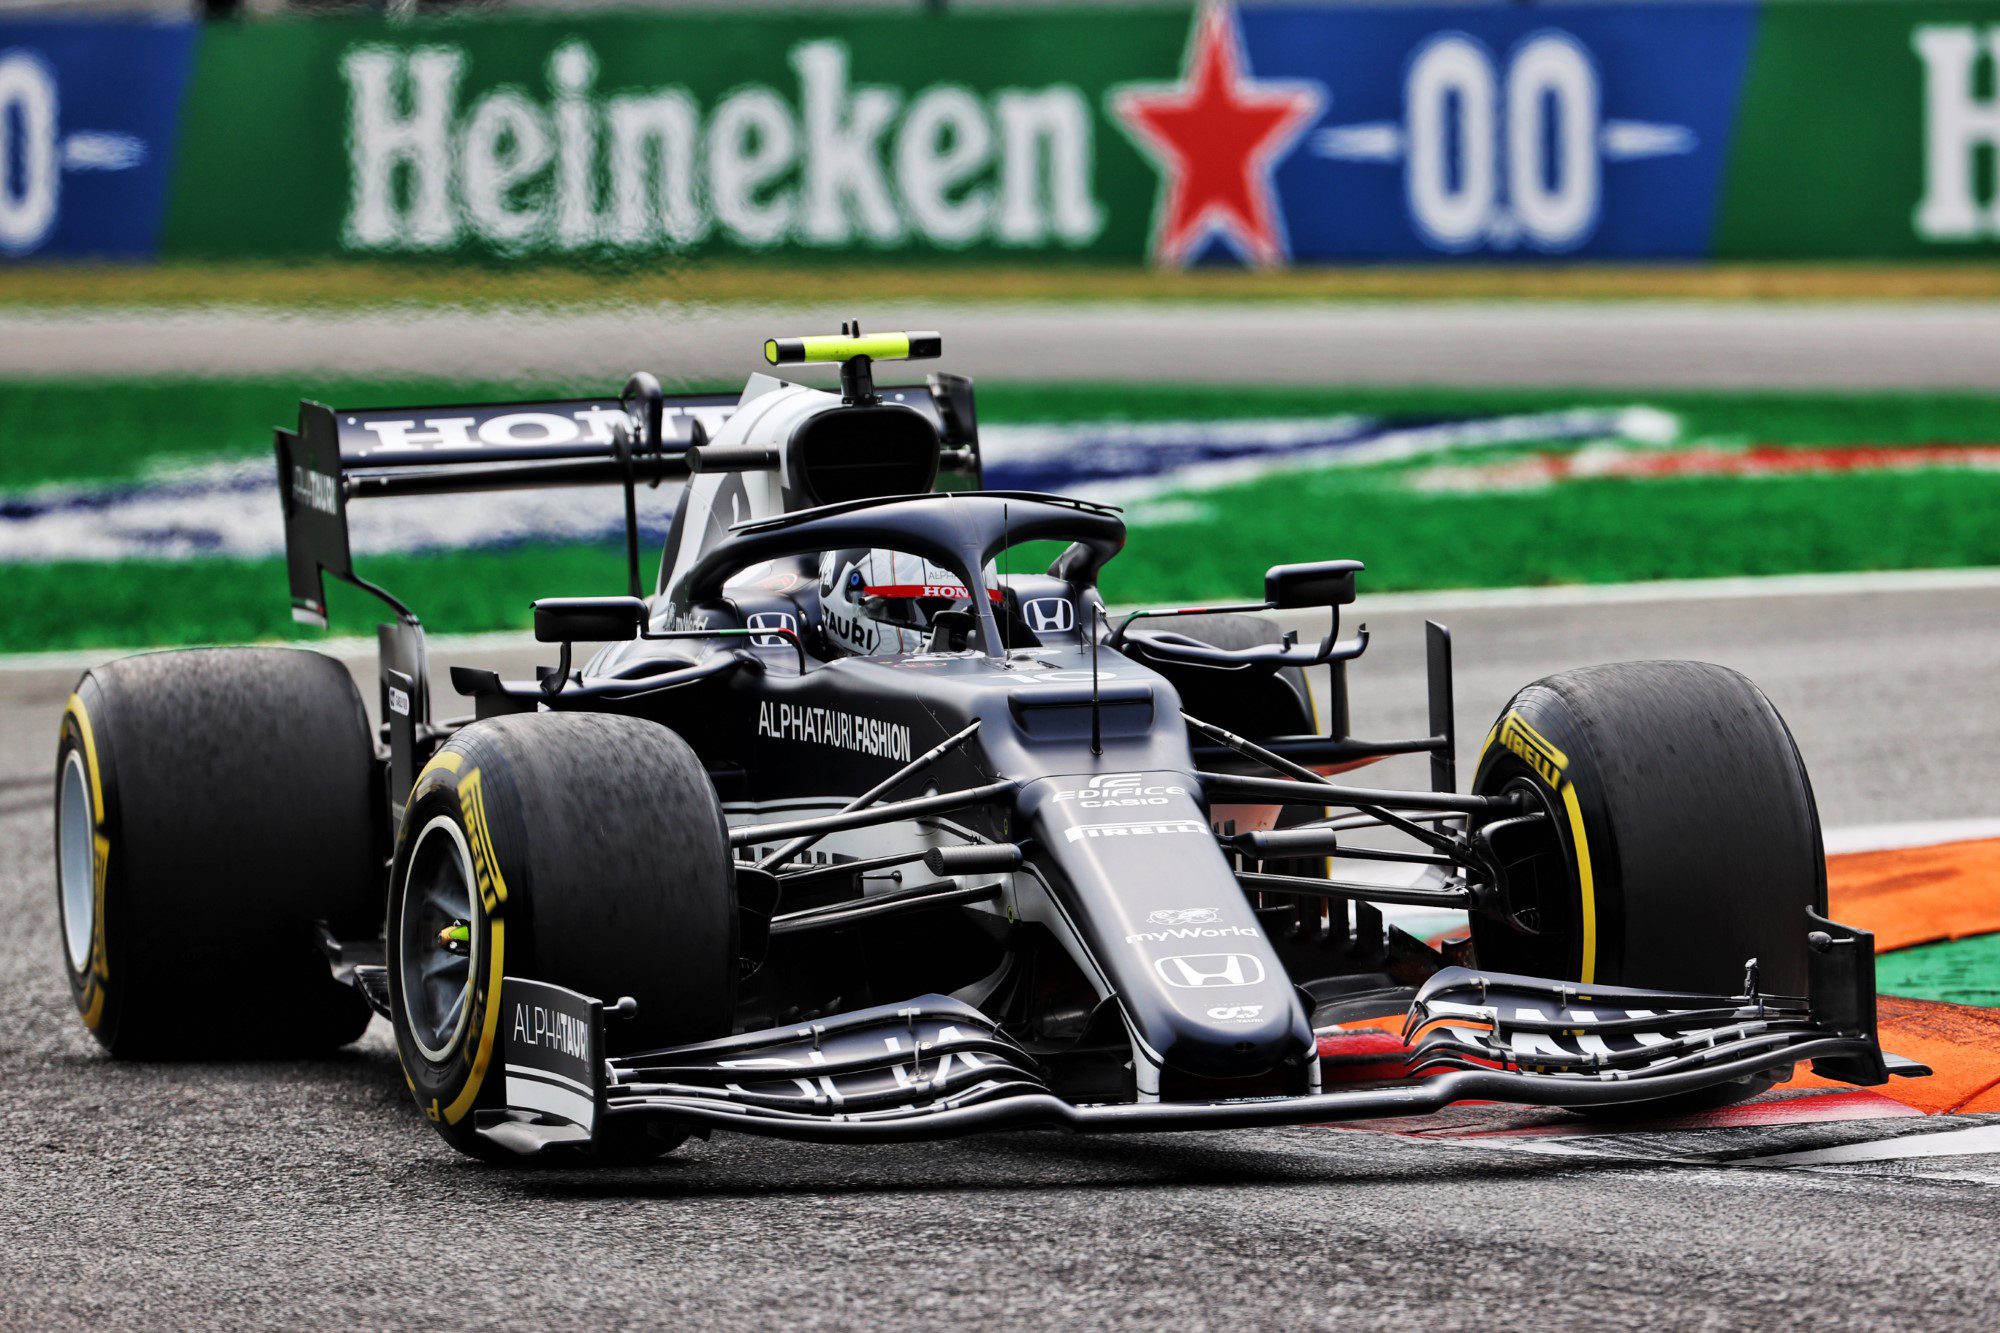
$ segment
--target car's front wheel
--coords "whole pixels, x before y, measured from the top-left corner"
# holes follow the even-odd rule
[[[1582,982],[1735,995],[1753,958],[1764,994],[1806,994],[1808,909],[1825,912],[1825,866],[1814,796],[1792,736],[1773,705],[1751,681],[1732,670],[1702,662],[1662,661],[1596,666],[1552,675],[1517,692],[1495,723],[1480,757],[1473,789],[1483,795],[1516,794],[1538,819],[1493,832],[1494,849],[1503,863],[1507,912],[1474,915],[1470,926],[1478,964],[1492,970]],[[1770,1085],[1765,1077],[1696,1096],[1709,1104],[1741,1099]]]
[[[477,1115],[506,1104],[500,1021],[502,979],[509,975],[559,985],[612,1003],[630,996],[638,1005],[631,1017],[607,1020],[606,1044],[612,1053],[715,1038],[731,1031],[737,973],[737,914],[726,830],[712,785],[693,751],[671,730],[639,719],[589,714],[533,714],[475,722],[438,750],[413,788],[398,839],[386,934],[392,1013],[401,1062],[418,1104],[453,1148],[492,1161],[506,1158],[476,1133]],[[685,1136],[620,1138],[614,1133],[599,1144],[605,1156],[630,1160],[672,1150]]]

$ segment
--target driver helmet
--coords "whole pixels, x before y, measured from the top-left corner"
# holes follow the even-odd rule
[[[821,614],[827,641],[837,651],[855,655],[900,655],[924,650],[936,613],[969,604],[971,595],[958,574],[916,555],[883,549],[845,549],[823,553],[820,574]],[[989,595],[998,601],[1000,591],[989,586]]]

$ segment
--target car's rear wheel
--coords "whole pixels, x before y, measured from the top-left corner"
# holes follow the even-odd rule
[[[1825,911],[1825,868],[1814,796],[1792,736],[1768,699],[1745,676],[1711,664],[1667,661],[1591,667],[1550,676],[1517,692],[1496,722],[1479,760],[1473,789],[1480,794],[1518,793],[1542,819],[1494,836],[1505,870],[1509,915],[1474,914],[1470,928],[1479,965],[1499,971],[1612,985],[1738,994],[1753,957],[1764,993],[1804,995],[1807,969],[1807,909]],[[1674,1101],[1677,1107],[1738,1101],[1771,1085],[1764,1077]]]
[[[56,770],[56,865],[63,963],[84,1022],[112,1055],[135,1058],[286,1055],[331,1049],[359,1037],[371,1014],[360,994],[334,981],[315,937],[316,922],[330,922],[341,934],[370,935],[380,922],[382,847],[372,777],[374,753],[360,696],[345,668],[324,656],[299,650],[244,648],[155,653],[119,660],[84,674],[64,713]]]
[[[637,719],[593,714],[533,714],[489,720],[462,729],[426,766],[411,793],[397,845],[387,935],[391,1006],[401,1061],[418,1104],[453,1148],[491,1161],[508,1158],[475,1132],[479,1113],[505,1106],[498,1027],[501,979],[510,975],[558,985],[613,1003],[629,995],[638,1005],[633,1017],[607,1019],[606,1045],[613,1054],[728,1035],[733,1018],[737,975],[737,914],[726,830],[712,784],[687,743],[662,726]],[[635,1160],[672,1150],[685,1136],[616,1135],[600,1136],[600,1158]]]

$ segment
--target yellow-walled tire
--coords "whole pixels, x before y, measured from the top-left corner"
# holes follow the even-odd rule
[[[719,803],[705,771],[685,742],[663,726],[625,716],[544,713],[487,720],[464,728],[433,757],[413,787],[396,846],[386,937],[392,1015],[402,1068],[419,1108],[454,1149],[490,1161],[510,1160],[476,1133],[479,1115],[505,1106],[505,1074],[499,1025],[501,981],[509,975],[556,984],[612,1003],[629,996],[638,1003],[632,1018],[607,1020],[606,1043],[611,1054],[727,1036],[733,1022],[738,964],[737,919],[731,855]],[[632,1160],[672,1149],[685,1136],[602,1144],[612,1160]]]
[[[1520,690],[1503,710],[1484,745],[1472,786],[1476,793],[1527,792],[1545,821],[1495,845],[1510,862],[1504,873],[1515,920],[1475,913],[1471,925],[1477,963],[1491,970],[1582,982],[1729,995],[1740,993],[1752,957],[1763,994],[1806,994],[1808,910],[1826,911],[1825,865],[1814,795],[1793,738],[1775,708],[1752,682],[1732,670],[1704,663],[1665,661],[1615,664],[1559,673]],[[1770,1085],[1766,1078],[1700,1096],[1705,1105],[1738,1100]]]
[[[356,1039],[371,1013],[358,993],[334,981],[315,935],[323,920],[350,934],[372,933],[380,919],[382,834],[377,820],[372,745],[358,692],[343,666],[318,654],[286,649],[216,649],[147,654],[95,668],[80,680],[62,718],[56,769],[56,877],[63,966],[83,1022],[112,1055],[135,1058],[284,1056],[328,1050]]]

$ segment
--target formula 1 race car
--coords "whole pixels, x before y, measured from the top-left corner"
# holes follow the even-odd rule
[[[1014,1127],[1139,1131],[1320,1122],[1427,1112],[1467,1098],[1597,1109],[1718,1104],[1760,1093],[1799,1065],[1857,1085],[1924,1071],[1877,1047],[1871,937],[1826,919],[1824,861],[1812,790],[1788,729],[1760,691],[1736,672],[1693,662],[1630,663],[1561,672],[1516,693],[1489,733],[1467,792],[1457,790],[1449,637],[1428,626],[1429,726],[1414,739],[1351,736],[1345,670],[1369,642],[1340,628],[1363,566],[1349,559],[1279,566],[1245,605],[1108,612],[1097,579],[1126,539],[1115,509],[1055,495],[984,490],[970,381],[876,389],[875,361],[937,355],[937,335],[858,333],[768,342],[770,363],[837,363],[838,394],[756,374],[740,395],[668,395],[642,373],[615,399],[357,411],[306,403],[276,444],[294,611],[323,625],[328,573],[383,599],[377,727],[342,665],[283,647],[192,650],[135,656],[85,673],[66,710],[57,767],[57,859],[65,964],[86,1025],[120,1057],[329,1050],[386,1016],[415,1101],[453,1148],[494,1161],[547,1153],[630,1162],[716,1129],[821,1140],[911,1140]],[[439,718],[419,618],[353,569],[347,507],[400,496],[587,485],[624,488],[628,591],[534,602],[534,634],[554,660],[523,681],[461,664],[448,676],[471,715]],[[1404,1046],[1389,1066],[1332,1087],[1320,1040],[1338,1024],[1401,1015]],[[685,479],[652,592],[642,587],[636,489]],[[1428,757],[1429,791],[1344,785],[1341,772],[1398,754]],[[1428,943],[1384,921],[1385,904],[1462,910],[1467,933]],[[578,668],[574,644],[606,644]]]

